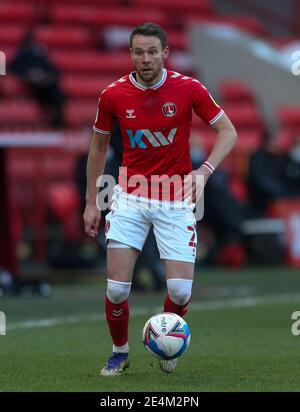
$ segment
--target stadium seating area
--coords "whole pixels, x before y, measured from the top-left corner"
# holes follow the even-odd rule
[[[179,52],[188,55],[188,42],[185,28],[190,20],[225,23],[242,28],[258,35],[268,37],[264,25],[254,18],[227,14],[223,15],[218,14],[211,0],[190,0],[186,2],[179,0],[133,0],[129,1],[115,0],[101,0],[101,9],[97,0],[86,0],[84,6],[80,1],[58,0],[48,2],[44,0],[18,0],[13,3],[6,1],[1,2],[0,11],[1,30],[0,35],[0,49],[6,53],[7,62],[11,59],[26,32],[33,27],[38,41],[47,46],[50,56],[62,73],[61,87],[68,97],[65,107],[66,127],[74,128],[90,126],[95,111],[94,106],[100,91],[115,78],[131,70],[131,64],[127,49],[127,34],[133,26],[142,21],[154,21],[164,26],[168,32],[170,45],[173,52]],[[45,128],[45,122],[31,97],[19,80],[10,75],[0,83],[0,97],[2,106],[0,112],[0,130],[14,130],[20,128]],[[226,109],[238,127],[252,131],[262,129],[263,123],[253,95],[247,86],[238,82],[225,81],[220,84],[220,93]],[[278,113],[284,127],[287,123],[297,125],[297,113],[291,108],[282,108]],[[120,29],[119,39],[108,44],[104,40],[106,31],[111,28]],[[172,59],[172,54],[167,67],[179,70],[178,60]],[[184,73],[197,76],[187,60]]]
[[[79,131],[91,128],[94,119],[99,92],[118,77],[131,71],[131,63],[127,48],[128,34],[133,26],[143,21],[154,21],[163,26],[168,33],[172,53],[167,67],[197,77],[188,57],[188,38],[185,28],[190,21],[225,23],[247,30],[256,35],[270,38],[263,24],[254,18],[227,14],[226,16],[218,14],[211,0],[190,0],[184,2],[180,0],[101,0],[101,8],[98,0],[85,0],[84,5],[78,0],[17,0],[13,2],[3,0],[0,5],[0,50],[4,51],[8,62],[12,57],[25,34],[33,28],[38,41],[47,46],[51,58],[61,72],[61,87],[67,98],[64,107],[64,115],[67,130]],[[239,131],[239,140],[230,161],[224,167],[230,167],[234,176],[242,185],[247,172],[247,162],[250,154],[261,145],[265,128],[264,120],[254,94],[247,84],[231,79],[223,79],[219,86],[220,102]],[[19,79],[8,73],[0,82],[0,131],[49,131],[49,126],[39,106]],[[12,182],[31,181],[36,191],[39,186],[37,177],[43,176],[48,182],[63,181],[73,181],[78,153],[86,149],[86,145],[79,145],[79,149],[63,155],[51,150],[30,155],[25,151],[11,153],[9,160],[9,170]],[[281,126],[279,134],[283,147],[287,147],[295,131],[300,131],[300,107],[278,107],[278,117]],[[193,121],[193,137],[206,152],[211,148],[213,141],[213,132],[205,128],[201,120],[195,117]],[[33,222],[39,219],[31,204],[33,193],[29,191],[11,194],[24,205],[24,211],[32,211]],[[184,69],[181,70],[178,60],[173,57],[178,52],[182,56]],[[115,37],[110,38],[112,27]]]

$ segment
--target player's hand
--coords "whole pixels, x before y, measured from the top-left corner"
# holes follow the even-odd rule
[[[98,234],[101,217],[101,213],[96,204],[87,204],[86,205],[86,206],[83,217],[85,228],[85,233],[92,238],[95,238]]]
[[[191,176],[192,183],[193,184],[189,185],[190,190],[185,194],[185,198],[191,199],[193,203],[197,203],[202,195],[203,193],[204,188],[210,175],[210,174],[205,166],[201,166],[200,168],[191,172],[190,172],[188,176]]]

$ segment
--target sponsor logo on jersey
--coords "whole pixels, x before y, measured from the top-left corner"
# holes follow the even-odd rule
[[[164,104],[162,108],[163,114],[167,117],[171,117],[175,115],[177,110],[176,106],[175,104],[171,102],[168,102]]]
[[[136,118],[136,115],[134,114],[135,110],[133,109],[127,109],[126,111],[127,115],[126,113],[126,118]]]
[[[169,131],[168,136],[160,131],[153,132],[148,129],[144,129],[135,131],[127,129],[125,129],[130,139],[130,144],[133,149],[137,146],[140,148],[145,149],[149,147],[149,144],[154,147],[170,145],[172,143],[177,130],[177,128],[174,128]],[[148,145],[145,143],[147,141]]]

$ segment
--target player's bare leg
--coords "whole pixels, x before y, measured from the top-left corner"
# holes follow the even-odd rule
[[[191,292],[194,270],[194,263],[171,260],[165,260],[166,275],[168,291],[164,304],[164,312],[170,312],[178,314],[179,316],[183,316],[188,310],[191,299]],[[177,363],[177,358],[172,360],[159,360],[160,367],[164,372],[169,373],[173,372],[175,370]]]
[[[133,248],[121,247],[108,247],[107,252],[108,283],[105,310],[106,308],[106,317],[113,342],[113,351],[106,364],[101,372],[100,376],[116,376],[121,374],[125,369],[129,367],[128,325],[129,315],[128,298],[130,291],[133,270],[139,251]]]
[[[129,247],[122,248],[116,247],[112,248],[108,247],[107,250],[107,265],[108,277],[113,280],[127,282],[131,282],[132,278],[133,270],[138,256],[140,252],[137,249]]]

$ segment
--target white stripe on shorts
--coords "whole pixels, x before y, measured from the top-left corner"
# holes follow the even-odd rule
[[[131,248],[131,246],[125,244],[120,242],[109,239],[107,246],[107,248]]]

